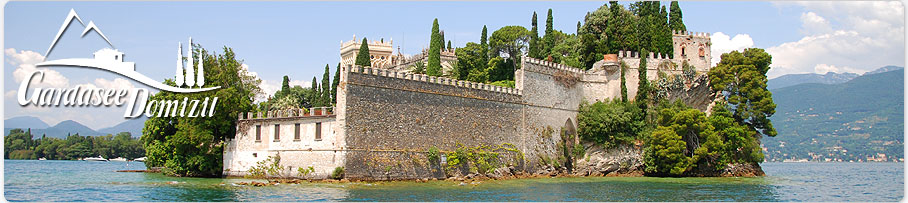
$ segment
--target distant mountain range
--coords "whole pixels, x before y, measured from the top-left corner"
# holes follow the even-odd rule
[[[20,116],[4,120],[4,136],[9,134],[10,129],[20,128],[24,130],[29,129],[36,138],[45,135],[48,137],[65,138],[68,134],[77,134],[85,136],[95,136],[111,134],[116,134],[122,132],[127,132],[131,133],[132,137],[141,137],[141,131],[144,127],[144,123],[148,117],[141,117],[134,119],[127,120],[116,125],[98,130],[94,130],[76,121],[70,120],[63,121],[53,126],[50,126],[38,118],[29,116]]]
[[[842,73],[828,72],[825,74],[817,74],[813,73],[801,74],[788,74],[772,79],[767,82],[767,89],[771,90],[807,83],[832,84],[839,84],[847,82],[862,75],[854,73]],[[903,69],[903,67],[893,66],[886,66],[863,74],[866,75],[887,72],[895,70]]]
[[[771,90],[776,107],[776,112],[771,118],[779,136],[763,138],[762,142],[767,151],[766,161],[781,161],[785,159],[805,159],[813,161],[839,160],[846,161],[864,161],[882,158],[882,153],[890,160],[904,157],[904,114],[904,71],[902,67],[887,66],[854,78],[848,81],[835,84],[810,83],[805,82]]]

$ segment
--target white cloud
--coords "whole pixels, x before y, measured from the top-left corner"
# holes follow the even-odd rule
[[[261,80],[260,88],[264,94],[256,95],[255,102],[261,102],[267,100],[268,97],[272,96],[277,91],[281,89],[282,83],[282,79],[278,80],[268,80],[260,78]],[[311,81],[297,80],[290,80],[289,83],[290,86],[300,86],[306,88],[311,87]],[[246,64],[241,64],[241,68],[245,70],[247,74],[254,77],[259,78],[256,72],[249,71],[249,66]]]
[[[798,6],[803,7],[805,11],[801,16],[803,37],[797,41],[784,43],[766,49],[773,57],[772,68],[768,74],[770,79],[784,74],[817,72],[846,72],[863,73],[887,65],[904,65],[905,58],[904,17],[904,8],[901,2],[894,1],[860,2],[812,2],[774,2],[779,6]]]
[[[740,52],[747,48],[753,47],[754,45],[753,39],[747,34],[736,34],[733,38],[721,32],[717,32],[711,35],[711,40],[712,44],[711,49],[712,59],[712,66],[714,66],[720,62],[720,58],[722,54],[731,52],[736,50]]]
[[[823,33],[827,33],[833,30],[832,29],[829,21],[813,12],[806,12],[801,15],[802,27],[802,33],[809,35]]]
[[[4,50],[6,57],[6,62],[13,66],[17,67],[13,72],[14,80],[18,83],[30,76],[34,72],[39,70],[44,71],[44,76],[43,81],[39,82],[36,79],[31,82],[36,87],[65,87],[69,85],[69,80],[61,74],[59,72],[45,68],[36,68],[35,64],[43,61],[45,57],[35,51],[21,50],[17,51],[13,48],[8,48]]]
[[[94,82],[94,84],[98,87],[108,89],[130,89],[135,88],[133,84],[127,80],[120,78],[116,78],[113,80],[108,80],[101,78],[97,78]]]

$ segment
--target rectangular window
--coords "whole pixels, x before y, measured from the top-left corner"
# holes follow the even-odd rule
[[[255,128],[256,129],[255,134],[255,141],[260,142],[261,140],[261,125],[256,125]]]
[[[320,141],[321,139],[321,123],[316,123],[315,126],[315,141]]]
[[[278,142],[280,138],[280,126],[279,124],[275,124],[274,127],[274,142]]]
[[[294,141],[299,141],[300,139],[300,124],[298,123],[296,123],[294,127]]]

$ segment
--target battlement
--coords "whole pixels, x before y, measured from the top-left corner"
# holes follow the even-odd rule
[[[623,51],[623,50],[618,52],[618,58],[625,59],[640,59],[639,52]],[[648,56],[647,55],[647,59],[654,59],[658,60],[667,59],[671,59],[670,55],[668,54],[650,52]]]
[[[371,75],[388,78],[392,78],[405,80],[422,82],[467,89],[471,89],[492,92],[514,95],[521,95],[522,93],[519,89],[492,85],[442,77],[429,76],[424,74],[417,74],[406,72],[401,72],[394,70],[375,68],[356,66],[347,66],[344,71],[350,74],[354,74]]]
[[[297,108],[289,109],[276,110],[263,112],[256,112],[255,114],[252,112],[242,113],[238,114],[238,121],[251,120],[271,119],[282,118],[289,118],[318,117],[335,116],[334,107],[314,107],[307,109],[301,109]]]
[[[521,61],[525,64],[521,67],[530,71],[542,73],[547,74],[553,74],[558,71],[563,71],[576,74],[578,76],[584,73],[584,71],[578,68],[573,67],[553,62],[549,61],[532,58],[533,57],[523,56]],[[533,66],[527,66],[527,64],[531,64]]]
[[[701,38],[710,38],[710,33],[706,32],[695,32],[685,31],[673,30],[672,33],[673,36],[685,36]]]
[[[384,42],[380,40],[372,40],[371,42],[367,42],[370,47],[374,46],[379,47],[386,47],[390,48],[391,47],[393,43],[393,39],[388,40],[390,41]],[[352,40],[346,42],[342,41],[340,42],[340,46],[341,48],[350,46],[361,43],[361,41],[357,39],[355,35],[354,35]],[[359,46],[355,47],[358,48],[358,47]]]

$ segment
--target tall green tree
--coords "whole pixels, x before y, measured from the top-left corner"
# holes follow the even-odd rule
[[[506,80],[513,80],[513,73],[518,67],[520,63],[520,57],[525,50],[526,50],[528,37],[528,30],[521,26],[505,26],[493,32],[489,42],[492,55],[497,57],[501,57],[506,60],[505,63],[497,63],[500,64],[506,64],[508,70],[505,76]],[[493,67],[491,58],[489,62],[489,68]]]
[[[333,80],[331,86],[331,91],[330,95],[331,99],[331,105],[336,104],[337,86],[339,85],[340,73],[340,63],[338,63],[336,68]]]
[[[309,90],[308,100],[312,106],[322,106],[321,101],[319,98],[321,94],[316,77],[314,75],[313,77],[310,83],[311,83],[310,92]]]
[[[482,45],[477,44],[472,42],[468,42],[464,47],[457,49],[456,54],[458,61],[456,65],[454,77],[460,80],[466,80],[470,72],[474,70],[483,70],[487,67],[487,63],[485,59],[484,51]]]
[[[635,101],[641,104],[643,108],[648,102],[649,90],[650,90],[648,77],[647,76],[647,64],[648,52],[645,50],[639,54],[641,55],[638,70],[638,88],[636,96]]]
[[[209,91],[185,94],[160,91],[149,98],[153,100],[181,100],[185,98],[192,100],[205,100],[204,98],[219,98],[217,104],[213,106],[214,114],[205,119],[182,117],[151,117],[146,121],[142,137],[148,158],[151,162],[145,163],[147,167],[165,166],[164,173],[168,175],[181,176],[191,176],[220,177],[223,168],[222,163],[224,141],[236,135],[236,121],[238,114],[253,110],[253,102],[255,95],[262,92],[258,86],[261,81],[241,67],[242,61],[238,59],[231,48],[223,47],[223,54],[210,54],[198,44],[192,44],[194,54],[204,56],[200,63],[204,63],[206,68],[205,72],[206,86],[220,86],[221,88]],[[173,85],[174,81],[167,79],[165,83]]]
[[[761,48],[747,48],[743,53],[735,51],[721,55],[721,60],[717,66],[711,69],[708,73],[713,91],[722,92],[723,100],[727,102],[726,106],[731,113],[736,122],[766,136],[775,136],[777,133],[769,119],[775,112],[775,105],[772,99],[772,94],[766,87],[767,78],[766,74],[770,68],[772,57]]]
[[[480,45],[482,50],[484,59],[483,61],[486,63],[488,62],[489,58],[489,48],[487,30],[487,28],[484,24],[481,34]]]
[[[430,38],[430,44],[428,54],[428,64],[426,70],[426,74],[433,76],[439,76],[442,74],[440,56],[440,51],[442,46],[441,43],[441,37],[439,32],[439,28],[438,19],[436,18],[433,22]]]
[[[445,45],[445,41],[444,30],[440,31],[438,41],[441,50],[447,50],[447,47]]]
[[[290,90],[289,80],[289,76],[285,75],[284,77],[283,75],[282,87],[280,91],[285,94],[289,92]]]
[[[542,54],[546,57],[550,56],[552,55],[551,51],[554,47],[556,43],[556,38],[554,35],[553,20],[552,9],[548,9],[546,23],[545,35],[543,39],[544,41],[544,45],[542,50]]]
[[[367,38],[364,37],[361,44],[356,57],[355,64],[356,65],[364,67],[367,67],[371,66],[371,62],[370,51],[369,51]]]
[[[529,37],[529,42],[528,53],[527,53],[529,57],[537,58],[542,58],[541,54],[541,50],[539,46],[540,46],[537,20],[537,15],[535,11],[534,10],[533,15],[531,21],[531,29]]]
[[[683,17],[681,9],[679,5],[678,1],[671,1],[669,14],[670,16],[669,22],[669,26],[671,30],[682,31],[686,31],[686,27],[683,22]]]
[[[330,65],[326,64],[324,73],[322,78],[321,85],[321,91],[320,89],[321,94],[320,99],[322,103],[323,106],[332,106],[331,101],[331,95],[330,97],[331,90],[330,75]]]

